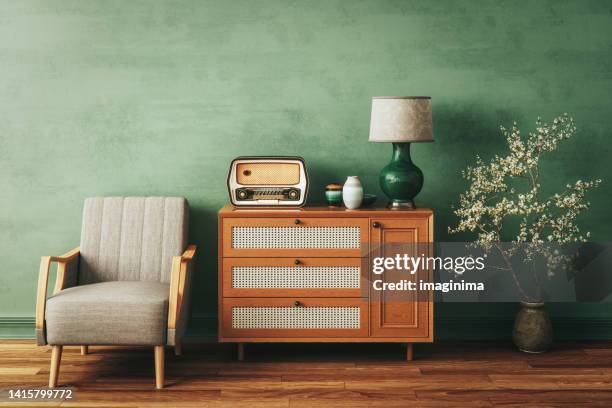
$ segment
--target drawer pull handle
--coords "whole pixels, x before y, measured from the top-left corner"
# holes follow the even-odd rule
[[[302,262],[298,259],[296,259],[294,262],[295,265],[298,265]]]
[[[380,223],[378,222],[373,222],[372,226],[375,228],[379,228],[380,227]]]
[[[296,300],[294,303],[294,306],[297,307],[301,306],[302,305],[301,302]]]
[[[295,219],[294,222],[295,225],[297,225],[301,224],[301,221],[299,219]]]

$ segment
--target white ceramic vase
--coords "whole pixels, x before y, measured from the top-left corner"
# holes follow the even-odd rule
[[[342,196],[344,204],[347,209],[356,209],[360,207],[363,199],[363,188],[361,182],[357,176],[349,176],[344,184],[342,192]]]

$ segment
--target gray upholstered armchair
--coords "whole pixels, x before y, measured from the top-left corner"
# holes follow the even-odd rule
[[[84,207],[80,246],[61,256],[42,256],[39,274],[36,313],[36,333],[38,345],[52,345],[52,351],[49,386],[56,387],[63,345],[81,345],[81,354],[86,354],[88,345],[145,345],[154,347],[156,388],[164,388],[164,346],[173,346],[177,355],[181,354],[181,340],[187,325],[192,261],[196,251],[196,246],[186,246],[188,230],[188,204],[184,198],[170,197],[108,197],[86,199]],[[50,265],[54,262],[58,264],[54,294],[47,299],[47,290]]]

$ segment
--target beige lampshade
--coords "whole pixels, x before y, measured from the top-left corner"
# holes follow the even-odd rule
[[[369,141],[374,142],[433,142],[432,114],[430,97],[407,97],[373,97],[372,102],[371,121],[370,126]]]

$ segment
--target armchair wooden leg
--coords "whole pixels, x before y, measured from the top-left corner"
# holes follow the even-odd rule
[[[50,365],[49,386],[51,388],[57,387],[59,374],[63,346],[59,345],[53,345],[52,348],[51,361]]]
[[[81,351],[81,355],[87,355],[88,353],[88,346],[82,346],[80,347]]]
[[[176,343],[174,347],[174,350],[175,356],[181,356],[182,354],[182,345],[180,343]]]
[[[155,368],[156,386],[157,389],[161,389],[164,388],[164,375],[165,363],[164,358],[165,346],[161,345],[162,346],[155,346],[154,349]]]

